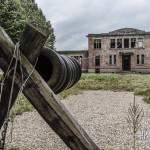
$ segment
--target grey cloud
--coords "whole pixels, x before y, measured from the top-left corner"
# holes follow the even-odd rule
[[[144,30],[150,30],[150,25],[149,27],[150,21],[149,16],[150,10],[149,8],[150,4],[150,0],[75,0],[77,1],[69,0],[54,0],[56,1],[48,0],[36,0],[39,5],[43,10],[47,17],[52,23],[54,27],[57,42],[56,43],[56,47],[60,50],[87,49],[87,40],[86,35],[89,33],[94,33],[109,32],[109,31],[124,27],[129,27],[138,28]]]

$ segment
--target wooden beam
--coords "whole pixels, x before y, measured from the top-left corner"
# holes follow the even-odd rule
[[[35,60],[40,52],[41,49],[44,45],[47,39],[47,36],[42,33],[31,25],[29,25],[27,24],[23,33],[23,35],[21,39],[20,45],[20,49],[32,64],[33,62],[34,64]],[[11,76],[5,79],[4,86],[2,95],[0,103],[0,130],[4,122],[8,108],[10,92],[11,88],[12,80]],[[15,83],[13,93],[11,107],[12,107],[18,95],[19,89],[17,85]],[[0,63],[0,67],[4,72],[7,70],[7,66],[5,61],[1,56]]]
[[[94,143],[83,129],[72,116],[67,110],[64,106],[59,100],[46,83],[41,77],[37,71],[35,70],[32,75],[30,79],[28,81],[23,91],[24,94],[36,109],[43,118],[48,124],[60,137],[67,145],[70,149],[75,150],[99,150],[99,149],[95,143]],[[14,48],[14,45],[9,38],[2,28],[0,28],[0,51],[2,58],[4,58],[8,65],[10,60],[12,56]],[[27,59],[23,54],[21,54],[23,71],[24,74],[27,78],[33,69],[33,67]],[[21,85],[21,80],[20,75],[18,72],[15,81],[16,84],[20,89]]]
[[[32,64],[34,63],[36,58],[38,57],[42,47],[43,47],[47,39],[48,35],[43,34],[43,33],[36,28],[34,26],[30,25],[27,24],[24,31],[20,41],[20,51],[22,51],[22,52]]]

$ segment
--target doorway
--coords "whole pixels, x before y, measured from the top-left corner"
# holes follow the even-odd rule
[[[130,71],[131,69],[131,55],[122,55],[122,70],[125,71]]]

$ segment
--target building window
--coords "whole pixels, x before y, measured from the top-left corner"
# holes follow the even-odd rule
[[[129,38],[125,38],[124,41],[124,48],[129,48]]]
[[[137,64],[144,64],[144,55],[143,54],[141,55],[137,55]]]
[[[143,48],[144,46],[143,45],[144,39],[142,38],[138,38],[138,46],[139,48]]]
[[[116,65],[116,55],[114,55],[114,65]]]
[[[111,39],[110,42],[110,48],[115,48],[115,39]]]
[[[116,55],[109,55],[109,64],[112,65],[116,65]]]
[[[95,66],[100,66],[100,56],[96,56],[95,59]]]
[[[117,48],[122,48],[122,39],[117,39]]]
[[[109,64],[112,65],[112,55],[110,55],[109,58]]]
[[[144,64],[144,55],[141,55],[141,64]]]
[[[135,48],[136,46],[136,38],[131,38],[131,48]]]
[[[101,39],[94,39],[94,49],[101,49]]]
[[[137,54],[137,64],[140,64],[139,54],[138,56]]]

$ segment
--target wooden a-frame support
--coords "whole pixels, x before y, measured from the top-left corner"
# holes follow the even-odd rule
[[[95,143],[94,143],[83,129],[72,116],[49,87],[36,70],[35,70],[29,79],[23,91],[23,93],[39,113],[47,123],[59,136],[66,144],[71,150],[100,150]],[[33,70],[33,66],[34,60],[40,50],[43,46],[46,40],[46,36],[45,36],[37,30],[31,26],[27,26],[27,27],[24,33],[27,31],[28,34],[23,34],[24,36],[22,37],[21,44],[20,48],[21,54],[23,73],[26,79]],[[4,30],[0,26],[0,66],[5,73],[13,54],[15,45],[13,43]],[[12,77],[10,76],[5,80],[4,88],[0,105],[0,128],[2,127],[8,106],[8,98],[10,90],[10,86]],[[16,99],[20,88],[21,88],[21,74],[18,70],[15,79],[15,83],[12,101],[12,106]]]

